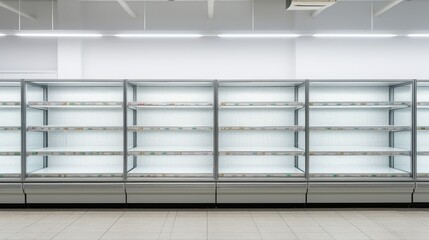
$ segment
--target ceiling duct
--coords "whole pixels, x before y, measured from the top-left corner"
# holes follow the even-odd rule
[[[337,0],[286,0],[286,9],[289,10],[306,10],[315,11],[322,10],[326,8],[331,6],[337,2]]]

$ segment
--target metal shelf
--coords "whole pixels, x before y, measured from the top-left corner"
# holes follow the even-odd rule
[[[326,167],[316,166],[312,165],[314,166],[310,166],[310,177],[337,177],[341,178],[344,177],[348,178],[357,177],[410,177],[411,173],[400,170],[386,166],[358,166],[354,165],[348,166],[337,166]]]
[[[103,165],[89,166],[68,166],[54,167],[49,167],[41,169],[31,172],[26,175],[29,177],[37,177],[41,178],[46,177],[54,177],[58,178],[73,177],[81,178],[88,177],[123,177],[123,165],[115,166],[107,166]]]
[[[303,108],[305,104],[301,102],[221,102],[219,106],[219,108]]]
[[[305,127],[301,126],[224,126],[219,128],[221,132],[222,131],[257,131],[262,130],[260,131],[270,130],[274,130],[293,131],[304,131],[305,129]]]
[[[305,152],[301,148],[287,147],[233,147],[229,148],[221,147],[219,153],[219,155],[226,155],[224,156],[233,155],[277,155],[298,156],[304,156]]]
[[[257,178],[264,177],[304,177],[304,172],[298,168],[292,167],[274,167],[266,166],[262,167],[256,166],[258,167],[250,166],[241,166],[233,168],[228,167],[227,172],[221,169],[219,172],[219,177],[224,178],[232,178],[237,177],[241,178],[254,177],[259,177]]]
[[[128,126],[128,131],[138,132],[139,131],[212,131],[214,127],[210,126],[130,126],[129,128]]]
[[[131,108],[137,109],[138,108],[211,108],[213,107],[213,103],[209,102],[130,102],[126,105]]]
[[[0,108],[20,108],[21,104],[19,101],[1,101],[0,104]]]
[[[21,154],[21,149],[18,145],[18,147],[12,146],[0,146],[0,156],[20,156]]]
[[[133,156],[155,155],[213,155],[213,149],[210,147],[192,147],[186,146],[184,147],[139,147],[133,148],[128,150],[128,155]]]
[[[186,178],[204,178],[213,177],[212,167],[207,168],[195,166],[189,166],[185,167],[177,166],[172,167],[164,166],[163,167],[159,166],[155,167],[156,166],[147,166],[139,167],[139,166],[127,172],[129,177],[165,177],[163,178],[170,177],[175,178],[179,177]]]
[[[310,102],[309,105],[310,108],[378,108],[397,109],[406,108],[411,106],[411,102]]]
[[[19,126],[0,126],[0,131],[17,131],[21,130],[21,127]]]
[[[62,132],[69,131],[120,131],[124,128],[123,127],[113,126],[31,126],[27,128],[27,131],[32,132],[43,132],[60,131],[64,131]]]
[[[393,132],[400,131],[411,131],[413,127],[407,126],[312,126],[311,125],[310,130],[353,130],[372,131],[389,131]]]
[[[51,147],[36,149],[28,150],[27,153],[28,156],[55,156],[57,155],[62,156],[79,155],[84,156],[89,155],[114,155],[116,156],[123,155],[122,147],[110,146],[105,146],[87,147],[83,146],[81,147]]]
[[[119,108],[123,107],[123,103],[119,101],[30,101],[27,105],[28,107],[38,109],[59,108]]]
[[[411,151],[406,149],[386,147],[343,147],[336,146],[332,147],[310,147],[310,156],[411,156]]]

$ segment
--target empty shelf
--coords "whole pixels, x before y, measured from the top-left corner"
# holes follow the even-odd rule
[[[105,146],[87,147],[83,146],[81,147],[52,147],[36,149],[28,150],[26,155],[33,156],[39,156],[62,155],[66,156],[70,155],[83,155],[81,156],[88,155],[123,155],[122,147],[112,146]]]
[[[429,108],[429,102],[418,102],[417,105],[418,108]]]
[[[416,128],[418,129],[416,130],[421,131],[428,131],[429,130],[429,126],[420,126]]]
[[[21,149],[20,147],[10,146],[0,146],[0,156],[20,156],[21,154]]]
[[[174,147],[138,147],[128,150],[128,155],[132,155],[136,156],[141,155],[212,155],[213,153],[213,148],[209,147],[183,147],[178,146]]]
[[[18,109],[21,105],[21,103],[17,101],[0,101],[0,107],[18,107]]]
[[[359,155],[378,156],[394,156],[399,155],[410,156],[412,151],[408,150],[399,148],[381,147],[358,147],[348,146],[344,147],[336,146],[331,147],[310,147],[310,155],[313,156],[355,156]]]
[[[221,102],[219,107],[222,108],[239,108],[241,107],[250,108],[254,107],[259,108],[300,108],[304,107],[304,103],[300,102]]]
[[[214,127],[210,126],[131,126],[127,128],[130,131],[212,131]]]
[[[219,155],[289,155],[293,156],[300,155],[304,155],[304,150],[300,149],[301,148],[287,147],[227,147],[229,148],[224,147],[220,148]]]
[[[166,166],[153,166],[137,167],[128,172],[128,176],[133,177],[191,177],[213,177],[213,171],[212,167],[205,167],[189,166],[183,167],[177,166],[171,167],[173,166],[164,165]]]
[[[28,107],[40,109],[55,108],[119,108],[123,106],[123,102],[107,101],[48,101],[32,101],[28,103]]]
[[[429,156],[429,146],[418,146],[417,149],[417,155],[425,156]]]
[[[210,102],[129,102],[128,105],[131,108],[173,108],[177,107],[194,108],[212,108],[213,104]]]
[[[57,177],[59,178],[64,177],[123,177],[123,166],[107,166],[103,165],[93,166],[72,166],[62,166],[61,167],[57,166],[49,167],[41,169],[28,173],[28,177]]]
[[[122,127],[118,126],[31,126],[27,128],[28,131],[33,132],[40,132],[61,131],[92,131],[90,130],[97,131],[119,131],[123,129]]]
[[[315,108],[319,107],[322,108],[338,108],[336,107],[343,108],[390,108],[388,109],[395,108],[403,108],[410,107],[412,103],[408,102],[310,102],[309,105],[310,107]]]
[[[305,127],[299,126],[224,126],[219,128],[222,131],[240,131],[245,130],[243,131],[252,130],[256,130],[254,131],[263,130],[274,130],[293,131],[304,131],[305,129]]]
[[[292,167],[270,167],[268,166],[264,167],[241,166],[237,167],[225,167],[219,171],[219,177],[304,177],[304,172],[298,168]]]
[[[20,165],[16,166],[8,166],[0,165],[0,178],[18,178],[21,176],[20,171],[21,173],[21,167]]]
[[[381,166],[358,166],[354,165],[348,166],[337,166],[326,167],[310,165],[310,176],[313,177],[410,177],[411,173],[400,170],[393,168]]]
[[[356,130],[375,131],[410,131],[412,128],[409,126],[312,126],[311,125],[310,130]]]
[[[0,131],[17,131],[21,130],[21,127],[19,126],[0,126]]]
[[[417,176],[421,177],[425,177],[425,178],[429,177],[429,165],[418,165],[417,168]]]

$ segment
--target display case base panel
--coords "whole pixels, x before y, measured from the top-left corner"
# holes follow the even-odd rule
[[[0,204],[25,204],[25,198],[21,183],[0,183]]]
[[[417,182],[416,185],[415,191],[413,197],[413,202],[418,203],[429,203],[429,181],[427,182]]]
[[[183,203],[204,203],[206,204],[215,203],[215,183],[167,183],[161,182],[163,183],[126,183],[127,195],[127,203],[135,204],[139,203],[156,204]]]
[[[27,196],[27,204],[79,204],[102,203],[110,203],[125,204],[126,202],[125,188],[123,183],[24,183],[24,191]]]
[[[280,203],[305,203],[307,187],[307,182],[281,183],[246,183],[242,182],[240,183],[234,182],[236,183],[217,183],[217,203]]]
[[[329,182],[310,182],[308,188],[307,203],[411,203],[412,199],[412,195],[414,188],[414,182]]]

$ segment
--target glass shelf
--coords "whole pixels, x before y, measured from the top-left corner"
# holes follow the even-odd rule
[[[21,149],[20,147],[10,146],[0,146],[0,156],[20,156],[21,154]]]
[[[128,102],[128,107],[136,109],[139,108],[178,108],[176,107],[183,108],[212,108],[213,104],[210,102]]]
[[[19,126],[0,126],[0,131],[17,131],[21,130],[21,127]]]
[[[107,101],[30,101],[27,106],[31,108],[39,109],[58,108],[118,108],[123,107],[123,103],[121,102]]]
[[[210,147],[193,147],[186,146],[182,147],[138,147],[128,150],[128,155],[132,156],[153,155],[213,155],[213,149]]]
[[[418,108],[429,108],[429,102],[418,102],[417,105]]]
[[[400,131],[411,131],[412,128],[409,126],[312,126],[311,125],[310,130],[354,130],[373,131],[393,131],[391,132]]]
[[[131,177],[170,177],[174,178],[178,177],[195,178],[201,178],[213,177],[213,172],[212,168],[193,166],[185,166],[187,167],[179,166],[170,167],[166,166],[138,166],[128,172],[128,176]]]
[[[429,146],[418,146],[417,151],[417,155],[425,156],[429,156]]]
[[[356,166],[336,166],[328,167],[314,166],[310,166],[310,177],[343,177],[347,178],[356,177],[410,177],[411,173],[400,170],[386,166],[360,166],[362,165]]]
[[[13,166],[4,166],[4,165],[0,167],[0,178],[20,178],[21,176],[20,171],[21,173],[20,165],[19,167]]]
[[[294,131],[304,131],[305,129],[305,127],[299,126],[224,126],[219,128],[222,131],[245,131],[249,130],[254,131],[252,130],[257,131],[262,130],[260,131],[269,130],[275,130]]]
[[[26,175],[29,177],[37,177],[41,178],[44,177],[55,177],[59,178],[76,177],[80,178],[87,177],[123,177],[123,166],[107,166],[103,165],[89,166],[70,166],[64,165],[66,166],[50,167],[41,169],[31,172]]]
[[[238,177],[236,178],[251,177],[304,177],[304,172],[298,168],[292,167],[274,167],[266,166],[262,167],[258,166],[245,166],[243,165],[238,167],[229,167],[224,170],[222,168],[219,172],[219,177],[233,178]]]
[[[299,148],[289,147],[227,147],[229,148],[222,147],[224,148],[220,148],[219,155],[273,155],[284,155],[295,156],[299,155],[302,156],[305,154],[303,150]]]
[[[406,108],[411,106],[411,102],[310,102],[308,107],[315,108],[378,108],[397,109]]]
[[[421,126],[416,128],[418,129],[416,130],[421,131],[428,131],[429,130],[429,126]]]
[[[411,156],[411,151],[406,149],[386,147],[344,147],[334,146],[332,147],[310,147],[310,156],[400,156],[398,155],[405,156]]]
[[[64,131],[62,132],[69,131],[119,131],[123,129],[123,127],[115,126],[31,126],[27,128],[27,131],[32,132],[43,132],[60,131]]]
[[[302,108],[304,107],[304,103],[300,102],[221,102],[219,106],[219,108]]]
[[[213,129],[213,127],[209,126],[130,126],[129,128],[128,126],[128,131],[135,131],[133,132],[142,131],[212,131]]]
[[[105,146],[87,147],[81,146],[83,147],[51,147],[36,149],[28,150],[27,153],[28,156],[53,156],[58,155],[62,156],[77,155],[87,156],[88,155],[123,155],[122,147],[110,146]]]

